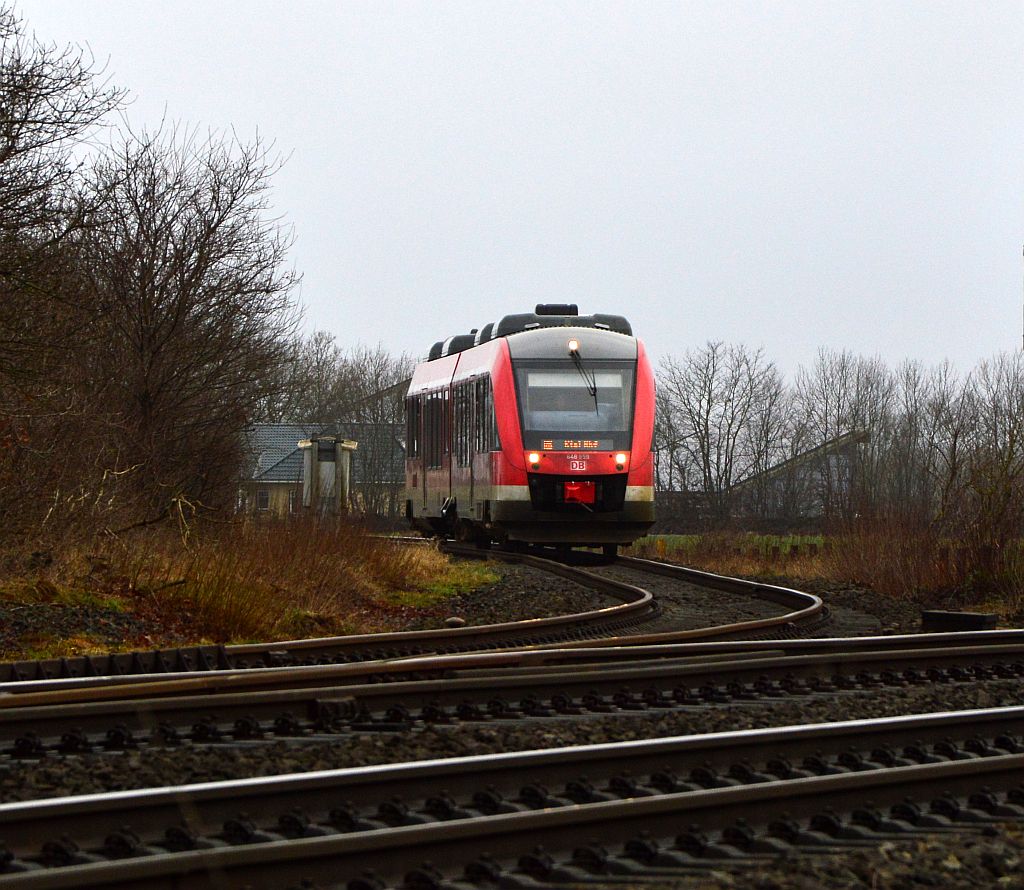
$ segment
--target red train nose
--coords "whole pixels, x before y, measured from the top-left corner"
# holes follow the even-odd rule
[[[592,481],[568,481],[564,483],[564,490],[563,494],[565,503],[572,503],[591,504],[595,503],[595,483]]]

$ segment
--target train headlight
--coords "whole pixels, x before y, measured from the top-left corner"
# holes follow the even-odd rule
[[[536,452],[532,452],[527,455],[527,461],[531,464],[532,468],[537,469],[539,465],[540,458],[540,454]]]
[[[625,467],[627,459],[627,455],[624,453],[617,453],[615,456],[616,469],[623,470]]]
[[[573,337],[572,339],[568,340],[567,346],[570,353],[576,353],[579,349],[579,341]]]

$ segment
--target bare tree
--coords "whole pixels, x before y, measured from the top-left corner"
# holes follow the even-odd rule
[[[733,485],[763,466],[778,448],[781,431],[779,412],[782,394],[781,377],[773,364],[766,359],[762,351],[710,341],[704,348],[688,351],[681,361],[666,357],[661,363],[659,389],[663,394],[660,408],[670,416],[661,420],[663,430],[671,430],[677,443],[673,469],[684,484],[702,491],[714,515],[721,521],[729,516]]]
[[[341,405],[345,402],[352,384],[344,367],[344,354],[334,335],[324,331],[316,331],[308,337],[294,337],[288,359],[280,371],[280,384],[262,409],[260,419],[269,421],[324,425],[337,421]]]
[[[851,352],[821,349],[812,368],[799,368],[795,386],[795,407],[800,419],[798,425],[811,440],[817,443],[826,443],[853,432],[864,433],[869,444],[867,449],[859,449],[841,460],[833,452],[823,452],[817,464],[818,494],[826,519],[852,517],[865,500],[870,500],[878,483],[878,466],[886,425],[890,423],[895,391],[891,373],[880,359],[854,356]]]
[[[110,85],[85,51],[72,47],[59,48],[30,37],[12,7],[0,7],[0,298],[0,372],[9,375],[31,373],[33,364],[24,360],[31,349],[51,348],[58,334],[66,334],[66,325],[55,331],[56,322],[66,320],[60,306],[70,294],[54,283],[57,278],[50,270],[55,260],[54,249],[70,231],[85,224],[95,205],[83,200],[80,185],[83,163],[76,155],[104,118],[121,103],[124,93]]]
[[[356,508],[369,514],[393,519],[398,517],[400,496],[404,484],[405,394],[414,363],[411,357],[405,354],[394,356],[379,344],[375,347],[359,346],[350,351],[343,360],[341,377],[348,382],[347,398],[341,407],[340,419],[349,423],[360,442],[355,458],[360,486],[353,493]]]
[[[107,340],[76,370],[85,390],[105,389],[110,408],[111,439],[120,446],[111,472],[126,473],[143,509],[159,516],[176,497],[221,504],[233,488],[239,464],[239,435],[280,382],[279,368],[288,360],[297,317],[291,294],[298,278],[285,262],[291,238],[268,210],[269,181],[279,164],[264,145],[174,131],[127,139],[95,166],[90,194],[105,198],[99,223],[75,237],[75,256],[83,277],[96,302],[96,315]]]
[[[87,449],[97,431],[85,421],[103,394],[78,392],[68,382],[67,365],[95,333],[83,308],[90,302],[65,248],[70,235],[92,222],[100,194],[87,201],[80,185],[86,172],[85,149],[105,117],[120,105],[124,93],[107,82],[91,57],[79,49],[46,44],[29,35],[25,25],[10,6],[0,6],[0,395],[0,534],[21,534],[52,507],[52,493],[74,487],[74,455],[57,443],[71,441]]]
[[[1001,551],[1007,549],[1024,528],[1024,356],[1016,353],[1000,355],[979,365],[974,376],[977,405],[977,438],[969,474],[971,522],[965,530],[978,552],[982,570],[989,574],[993,573]]]
[[[394,518],[397,514],[404,475],[404,399],[407,381],[411,377],[414,361],[407,355],[392,355],[380,344],[374,347],[360,345],[344,351],[332,333],[317,331],[308,337],[295,342],[290,363],[283,375],[283,384],[265,413],[267,419],[335,430],[358,441],[358,450],[353,456],[354,485],[351,490],[352,509],[372,515]]]

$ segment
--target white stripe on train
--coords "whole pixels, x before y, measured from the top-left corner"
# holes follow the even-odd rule
[[[529,502],[530,498],[528,486],[522,485],[494,485],[492,489],[492,499],[496,501],[514,501]],[[654,502],[654,486],[627,486],[625,500],[631,502]]]

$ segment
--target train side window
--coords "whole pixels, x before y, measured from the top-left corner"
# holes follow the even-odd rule
[[[450,390],[447,388],[438,394],[440,400],[441,422],[443,454],[450,454],[451,450],[451,436],[452,430],[450,406]]]
[[[432,453],[431,448],[431,423],[430,400],[429,393],[421,398],[421,409],[423,413],[422,429],[423,441],[422,445],[424,461],[424,466],[429,466]]]
[[[462,383],[457,383],[452,390],[452,419],[455,460],[455,466],[460,467],[464,466],[462,454],[462,428],[466,421],[462,408]]]
[[[425,398],[420,394],[415,400],[415,424],[416,446],[416,456],[422,459],[424,447],[423,437],[424,433],[423,425],[423,421]]]
[[[484,439],[481,421],[482,414],[481,410],[482,400],[482,385],[485,378],[478,378],[473,383],[474,392],[473,407],[473,416],[474,420],[473,424],[474,452],[478,453],[487,450],[484,446]]]
[[[490,450],[497,451],[501,448],[496,420],[495,405],[490,377],[488,378],[487,385],[487,393],[488,405],[487,409],[488,439],[490,446]]]
[[[499,449],[494,410],[493,392],[490,377],[486,376],[475,380],[474,437],[475,450],[479,452],[485,452]]]
[[[422,412],[422,453],[424,460],[424,465],[429,465],[430,442],[429,396],[421,396],[420,401],[420,409]]]
[[[420,423],[422,399],[420,396],[412,396],[406,399],[406,408],[407,430],[406,438],[407,446],[407,458],[418,458],[420,454]]]
[[[454,436],[456,465],[462,467],[470,466],[470,435],[471,431],[472,383],[460,383],[454,389],[454,421],[455,431]]]
[[[434,394],[434,405],[435,423],[434,466],[440,467],[442,463],[441,457],[445,450],[445,445],[444,440],[446,436],[444,407],[442,393],[438,392]]]
[[[440,392],[433,392],[426,395],[424,410],[424,439],[425,463],[428,468],[435,468],[440,467],[442,450],[441,441],[443,433],[442,420],[442,404]]]

